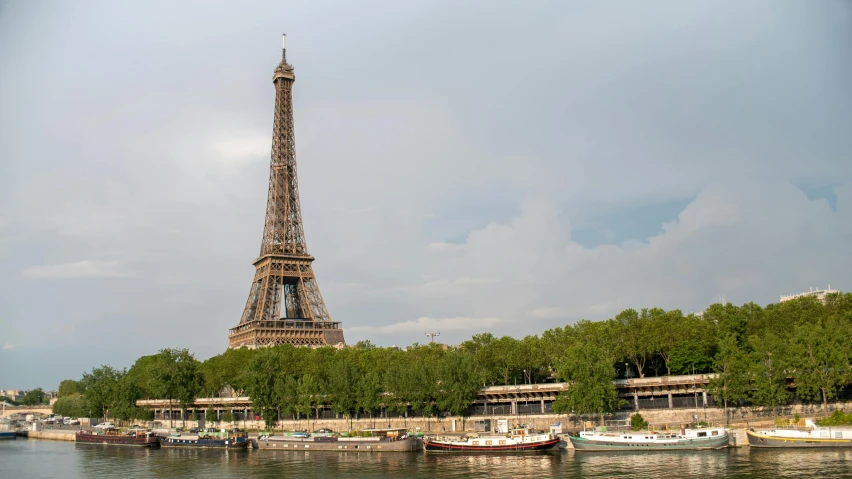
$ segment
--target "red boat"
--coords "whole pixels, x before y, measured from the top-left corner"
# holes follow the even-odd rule
[[[108,430],[94,432],[82,431],[77,432],[75,438],[76,443],[81,444],[89,444],[144,447],[159,447],[158,437],[147,431],[131,431],[122,435],[117,429],[106,429]]]

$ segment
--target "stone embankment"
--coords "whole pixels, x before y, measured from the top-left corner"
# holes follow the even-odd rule
[[[75,441],[75,436],[76,430],[45,430],[35,431],[29,430],[31,431],[22,431],[17,434],[22,435],[31,439],[55,440],[62,441]]]

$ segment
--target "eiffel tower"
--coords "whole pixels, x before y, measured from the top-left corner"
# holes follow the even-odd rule
[[[292,87],[295,80],[294,69],[286,60],[286,36],[284,36],[282,60],[274,72],[273,77],[276,93],[268,199],[260,255],[253,263],[256,270],[246,305],[239,324],[229,330],[229,348],[247,347],[252,348],[285,344],[314,347],[344,344],[341,322],[332,322],[322,297],[312,267],[313,257],[308,254],[302,222],[297,180],[292,97]]]

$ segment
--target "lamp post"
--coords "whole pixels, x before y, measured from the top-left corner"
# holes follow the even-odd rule
[[[440,336],[440,332],[431,332],[429,333],[425,333],[426,336],[430,338],[430,344],[432,344],[435,336]]]

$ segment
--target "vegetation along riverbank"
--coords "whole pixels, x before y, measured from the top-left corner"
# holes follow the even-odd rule
[[[482,386],[566,381],[572,384],[552,405],[556,413],[601,416],[622,406],[612,380],[628,376],[641,377],[710,372],[719,373],[709,384],[709,391],[720,407],[751,405],[774,410],[796,399],[820,405],[827,415],[827,403],[847,395],[852,381],[852,294],[830,294],[824,302],[809,297],[761,307],[755,304],[714,304],[698,315],[656,308],[624,311],[605,321],[584,321],[520,339],[479,333],[455,348],[432,343],[404,349],[377,347],[366,341],[344,349],[282,346],[255,350],[234,349],[200,362],[184,349],[167,349],[138,359],[128,370],[101,365],[78,379],[62,381],[54,411],[70,417],[107,417],[125,420],[150,418],[151,412],[135,407],[138,399],[167,399],[183,410],[198,397],[216,397],[226,391],[238,396],[250,396],[253,408],[271,425],[280,417],[308,416],[325,407],[345,417],[376,415],[380,411],[416,411],[420,416],[465,415]]]

